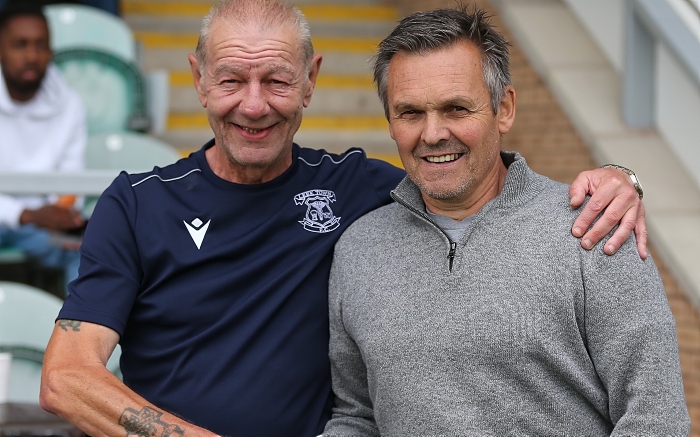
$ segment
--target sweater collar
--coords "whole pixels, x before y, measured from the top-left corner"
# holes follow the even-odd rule
[[[544,179],[532,171],[528,166],[524,158],[518,152],[500,151],[501,157],[508,170],[506,176],[503,189],[500,194],[487,203],[479,212],[489,209],[505,207],[523,203],[535,196],[543,188]],[[399,203],[418,211],[425,211],[425,204],[418,187],[407,175],[391,193],[392,198]]]
[[[62,103],[64,96],[68,89],[55,66],[49,65],[40,88],[32,99],[26,102],[15,102],[10,96],[3,76],[0,73],[0,112],[10,115],[15,115],[19,112],[31,118],[40,119],[49,118],[64,109]]]

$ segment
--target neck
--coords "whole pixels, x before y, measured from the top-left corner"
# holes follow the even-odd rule
[[[235,183],[249,185],[266,183],[276,178],[282,174],[291,166],[292,160],[292,153],[290,149],[289,155],[281,162],[263,166],[249,165],[243,165],[232,160],[227,155],[217,143],[205,151],[205,156],[208,164],[214,174],[224,180]]]

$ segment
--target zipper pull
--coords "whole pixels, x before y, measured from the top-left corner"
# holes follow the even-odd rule
[[[453,262],[455,255],[457,243],[455,242],[450,242],[450,249],[448,254],[449,264],[449,268],[450,272],[452,271],[453,263]]]

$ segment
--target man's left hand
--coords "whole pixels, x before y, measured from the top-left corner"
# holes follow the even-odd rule
[[[572,230],[572,234],[581,239],[581,246],[589,250],[612,230],[619,222],[619,226],[609,240],[605,243],[604,252],[609,255],[614,254],[634,231],[636,236],[637,248],[641,258],[646,259],[648,255],[646,246],[647,240],[647,229],[645,219],[645,208],[634,187],[628,174],[616,169],[608,168],[600,168],[580,173],[571,185],[569,191],[571,207],[578,208],[583,204],[586,194],[590,194],[591,198],[575,221]],[[602,214],[601,218],[589,229],[594,220]]]

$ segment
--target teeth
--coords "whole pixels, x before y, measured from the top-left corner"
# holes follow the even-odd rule
[[[447,154],[449,155],[436,156],[432,156],[426,157],[426,160],[432,163],[440,163],[449,162],[453,161],[457,159],[462,155],[459,154]]]
[[[253,129],[244,127],[240,127],[244,130],[252,134],[255,134],[261,131],[261,129]]]

